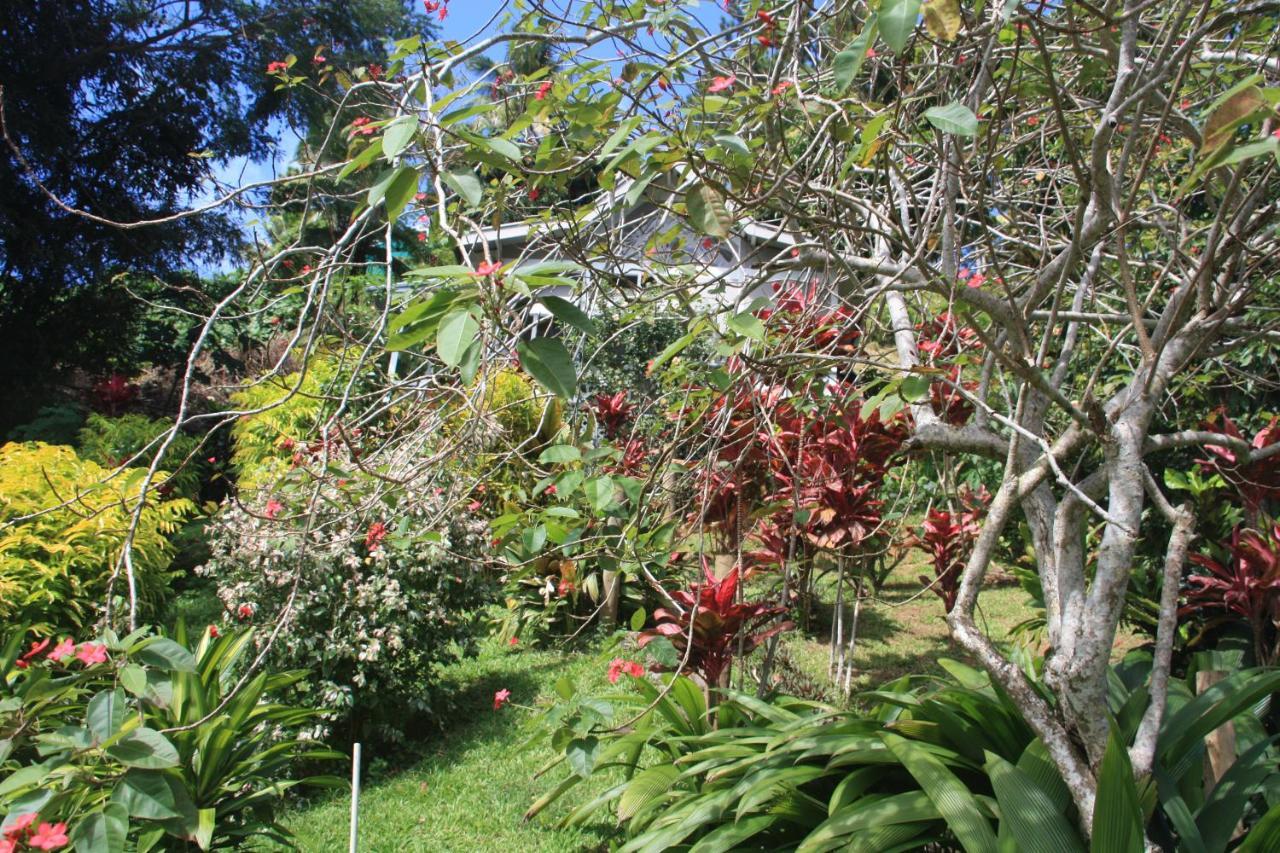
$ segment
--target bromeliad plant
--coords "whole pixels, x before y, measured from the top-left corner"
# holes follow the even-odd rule
[[[1180,610],[1181,616],[1196,616],[1207,620],[1209,626],[1235,618],[1244,619],[1252,633],[1255,662],[1260,665],[1273,665],[1280,659],[1280,521],[1262,524],[1259,531],[1235,527],[1223,560],[1201,553],[1190,555],[1192,563],[1206,570],[1208,574],[1192,573],[1187,580],[1186,604]]]
[[[238,630],[219,636],[212,626],[192,647],[181,626],[172,639],[141,630],[121,638],[108,631],[98,642],[38,641],[24,648],[26,632],[13,633],[0,650],[0,777],[0,835],[24,839],[20,826],[59,828],[75,850],[114,853],[122,851],[238,849],[251,838],[266,838],[288,844],[289,834],[273,817],[282,793],[300,782],[286,778],[293,761],[342,758],[298,739],[296,733],[316,712],[277,705],[268,697],[305,676],[305,672],[257,673],[241,685],[245,652],[252,649],[250,630]],[[313,777],[302,782],[340,786],[339,778]]]

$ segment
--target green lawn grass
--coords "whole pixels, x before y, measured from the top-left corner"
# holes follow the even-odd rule
[[[553,824],[593,788],[583,787],[528,823],[521,821],[524,810],[565,774],[561,766],[535,780],[534,776],[553,757],[548,745],[521,749],[530,732],[523,725],[532,715],[515,706],[493,711],[493,692],[503,688],[511,691],[511,702],[531,706],[552,694],[555,681],[564,676],[580,688],[600,689],[605,683],[606,662],[592,654],[552,651],[519,651],[487,644],[479,657],[461,661],[448,669],[445,678],[457,689],[456,710],[447,729],[423,733],[425,754],[400,769],[373,774],[365,779],[360,811],[360,850],[375,853],[414,851],[437,853],[471,853],[494,850],[514,850],[523,853],[601,849],[609,827],[557,830]],[[350,798],[344,792],[288,812],[284,820],[304,852],[347,850]],[[401,765],[399,755],[380,757]],[[380,756],[366,754],[366,762]]]
[[[509,688],[513,702],[530,706],[553,695],[555,681],[565,676],[579,689],[599,691],[604,687],[608,655],[511,649],[488,643],[478,657],[459,661],[445,672],[446,689],[454,690],[456,708],[446,729],[423,732],[417,736],[420,756],[406,762],[401,756],[366,756],[401,768],[373,773],[366,779],[361,801],[361,851],[428,851],[442,853],[515,849],[520,852],[605,850],[612,827],[600,825],[584,829],[556,829],[555,822],[605,783],[594,779],[557,802],[532,821],[522,822],[523,811],[565,774],[561,766],[534,778],[553,756],[548,745],[521,749],[530,732],[523,724],[531,714],[513,706],[496,712],[491,708],[495,690]],[[868,689],[903,674],[941,674],[938,658],[968,659],[948,638],[941,600],[929,591],[922,594],[918,575],[931,572],[918,555],[912,555],[890,578],[878,596],[863,606],[854,661],[857,667],[856,690]],[[284,820],[303,851],[339,851],[347,848],[349,797],[344,793],[289,811]],[[1013,583],[991,584],[979,594],[979,623],[1000,643],[1010,642],[1010,628],[1035,614],[1024,592]],[[784,640],[789,677],[823,688],[827,683],[828,635],[821,629],[809,636],[795,631]],[[1135,638],[1123,634],[1117,645],[1121,649],[1133,646]],[[839,702],[837,692],[829,689],[821,698]]]

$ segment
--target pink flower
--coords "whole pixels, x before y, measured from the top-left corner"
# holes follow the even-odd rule
[[[535,95],[535,100],[540,101],[544,100],[549,92],[551,91],[553,85],[551,80],[543,82],[539,87]]]
[[[493,702],[494,711],[500,710],[504,705],[509,703],[510,699],[510,692],[506,687],[495,692]]]
[[[1280,128],[1274,130],[1271,135],[1276,138],[1280,140]]]
[[[708,92],[713,93],[717,93],[731,88],[736,82],[736,75],[730,75],[728,76],[718,76],[714,77],[712,83],[708,88]]]
[[[537,186],[529,188],[527,195],[530,201],[536,201],[541,193]]]
[[[12,838],[7,837],[3,838],[0,838],[0,853],[17,853],[18,849],[17,846],[19,842]]]
[[[56,824],[41,823],[35,832],[28,839],[28,843],[32,848],[49,851],[58,849],[67,845],[69,841],[66,831],[67,827],[65,823],[60,822]]]
[[[38,817],[38,813],[28,813],[20,816],[13,822],[5,832],[8,837],[15,838],[26,830]]]
[[[878,56],[878,52],[873,48],[868,48],[866,52],[866,58],[874,58]]]
[[[620,658],[616,658],[610,663],[607,674],[608,679],[611,684],[616,684],[624,673],[630,677],[637,678],[643,677],[643,669],[639,663],[632,661],[628,661]]]
[[[480,264],[476,269],[474,275],[477,277],[486,277],[494,275],[500,271],[503,264],[496,262],[485,262]]]
[[[287,62],[281,61],[273,61],[268,64],[266,71],[269,74],[282,73],[288,70],[288,66]]]
[[[56,662],[61,662],[65,659],[74,655],[75,653],[76,644],[69,638],[65,638],[48,654],[47,658]]]
[[[467,505],[468,511],[474,512],[478,510],[482,507],[482,502],[478,500],[474,500]]]
[[[365,542],[366,550],[371,553],[376,551],[387,534],[388,530],[387,526],[381,521],[372,523],[366,534]]]
[[[550,485],[545,489],[544,494],[549,496],[553,496],[557,494],[557,487],[554,485]]]
[[[514,636],[509,639],[509,646],[513,647],[518,645],[518,638]]]
[[[984,274],[978,273],[971,276],[966,282],[967,286],[970,288],[980,288],[984,282],[985,284],[986,277]]]
[[[782,81],[772,89],[772,94],[775,96],[779,96],[785,93],[793,85],[792,81]]]
[[[107,653],[105,645],[92,643],[85,643],[80,646],[76,656],[86,667],[106,662],[107,660]]]
[[[254,609],[252,605],[246,603],[239,606],[237,610],[237,615],[240,620],[244,621],[252,617],[254,613]]]
[[[284,508],[283,504],[274,499],[269,499],[265,507],[264,512],[265,517],[269,519],[275,519],[277,516]]]

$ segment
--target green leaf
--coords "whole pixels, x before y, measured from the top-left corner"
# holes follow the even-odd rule
[[[517,351],[521,365],[538,382],[553,393],[566,400],[571,399],[576,392],[577,376],[571,357],[561,342],[554,338],[541,337],[528,341],[520,341],[517,345]]]
[[[147,681],[145,668],[135,664],[128,664],[120,670],[120,683],[132,695],[141,697],[145,694]]]
[[[1236,853],[1264,853],[1280,849],[1280,804],[1276,804],[1270,808],[1259,822],[1253,826]]]
[[[539,296],[538,299],[556,319],[590,336],[597,335],[597,329],[594,323],[587,314],[571,302],[558,296],[548,294]]]
[[[90,700],[87,711],[86,724],[98,743],[106,741],[118,732],[124,722],[126,709],[124,692],[118,688],[114,690],[100,692]]]
[[[886,44],[896,53],[900,53],[914,32],[919,17],[921,4],[920,0],[883,0],[878,17],[882,36]]]
[[[978,120],[975,114],[966,106],[958,102],[953,102],[944,106],[938,106],[932,107],[925,111],[924,116],[933,126],[943,132],[968,137],[974,137],[978,131]]]
[[[172,640],[164,637],[157,637],[145,642],[133,650],[130,656],[142,663],[168,671],[179,672],[195,672],[196,662],[191,652]]]
[[[570,741],[565,751],[568,764],[579,777],[586,778],[590,776],[593,770],[600,747],[599,739],[593,735],[582,738],[576,738]]]
[[[105,750],[108,754],[126,766],[154,770],[177,766],[179,759],[178,751],[161,733],[152,729],[143,727],[131,731]]]
[[[638,632],[643,628],[647,618],[647,614],[644,608],[638,608],[631,616],[629,624],[632,631]]]
[[[618,821],[623,822],[629,820],[646,807],[665,796],[679,778],[680,772],[674,766],[667,764],[648,768],[636,775],[626,787],[618,801],[617,811]]]
[[[738,154],[746,156],[750,156],[751,152],[749,147],[745,141],[738,135],[730,133],[717,133],[712,137],[721,147]]]
[[[918,744],[894,734],[883,733],[879,736],[925,792],[954,834],[968,853],[995,853],[998,844],[990,823],[983,817],[977,800],[967,786],[952,773],[941,760]]]
[[[1113,723],[1100,770],[1094,811],[1093,830],[1090,850],[1094,853],[1139,853],[1143,848],[1143,823],[1138,794],[1126,748],[1120,741]]]
[[[137,770],[130,770],[116,786],[112,793],[112,800],[125,808],[130,816],[151,820],[178,818],[180,814],[176,809],[176,802],[174,794],[165,775],[159,771]]]
[[[385,156],[388,160],[392,160],[405,150],[412,140],[417,130],[418,122],[416,116],[405,115],[395,119],[385,127],[382,137],[382,149]]]
[[[478,373],[484,348],[481,342],[477,339],[464,353],[459,368],[461,377],[464,385],[470,386]]]
[[[441,174],[442,180],[451,188],[460,195],[469,207],[478,207],[483,199],[483,186],[480,179],[474,171],[456,168],[447,170]]]
[[[615,485],[611,477],[604,475],[587,481],[584,485],[584,491],[591,506],[597,512],[604,512],[614,503],[615,491]]]
[[[1163,475],[1164,482],[1166,487],[1172,490],[1188,490],[1190,487],[1188,479],[1185,473],[1171,468],[1166,468]]]
[[[580,450],[576,446],[560,444],[548,447],[539,455],[538,462],[546,464],[561,464],[578,461],[582,458]]]
[[[396,172],[385,193],[385,197],[388,219],[393,221],[398,218],[418,191],[419,181],[419,173],[414,169],[403,165]]]
[[[470,310],[463,308],[448,314],[440,323],[437,333],[437,352],[442,361],[449,367],[456,367],[461,364],[468,349],[476,341],[479,325]]]
[[[837,95],[843,95],[849,88],[858,74],[879,29],[878,16],[872,16],[864,26],[861,32],[846,49],[836,55],[833,62],[834,83]]]
[[[1000,809],[1002,831],[1007,830],[1017,843],[1017,849],[1026,853],[1068,853],[1084,850],[1084,846],[1074,828],[1057,807],[1052,797],[1035,783],[1030,777],[998,755],[987,751],[985,769],[991,781]]]
[[[75,850],[81,853],[123,853],[128,827],[128,815],[126,809],[120,803],[108,803],[102,811],[86,815],[71,827],[70,838]]]
[[[899,388],[899,395],[909,403],[916,403],[928,398],[930,390],[930,382],[927,377],[917,374],[912,374],[904,378]]]
[[[704,182],[698,182],[686,194],[686,203],[690,222],[698,232],[711,236],[724,238],[729,236],[732,221],[723,198],[719,192]]]
[[[729,329],[743,336],[756,340],[763,340],[765,335],[765,328],[760,319],[750,312],[744,312],[735,315],[728,320],[727,324]]]

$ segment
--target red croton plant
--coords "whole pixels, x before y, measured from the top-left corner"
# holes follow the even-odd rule
[[[963,510],[955,513],[944,509],[930,509],[922,526],[922,535],[911,538],[907,543],[921,548],[929,554],[934,570],[934,581],[923,575],[918,578],[941,598],[948,613],[954,605],[958,594],[962,569],[981,530],[981,518],[991,497],[984,486],[978,493],[965,488],[959,495]]]
[[[1205,448],[1211,454],[1210,458],[1197,460],[1205,471],[1216,473],[1240,495],[1247,523],[1254,524],[1258,521],[1264,501],[1280,499],[1280,455],[1254,460],[1244,465],[1240,464],[1240,454],[1228,447],[1210,445]],[[1254,452],[1280,443],[1280,417],[1273,417],[1269,424],[1255,435],[1250,443]],[[1206,429],[1246,441],[1240,429],[1225,412],[1220,411],[1201,426]]]
[[[1238,526],[1233,531],[1225,563],[1204,554],[1192,554],[1189,559],[1210,574],[1192,574],[1188,579],[1188,591],[1180,615],[1219,613],[1221,619],[1240,616],[1247,622],[1253,634],[1257,665],[1271,665],[1280,660],[1280,521],[1260,525],[1259,531]]]
[[[772,637],[794,626],[790,621],[776,621],[785,611],[784,607],[761,602],[737,602],[741,574],[737,566],[721,579],[716,579],[703,558],[703,579],[689,588],[672,593],[671,598],[683,610],[657,609],[654,613],[656,626],[639,634],[638,645],[642,647],[660,637],[668,639],[675,647],[682,661],[687,654],[686,668],[699,674],[708,687],[726,684],[733,656],[740,650],[746,655]]]
[[[620,391],[614,394],[599,394],[594,397],[589,407],[606,436],[611,440],[616,439],[631,419],[635,406],[627,402],[627,391]]]

